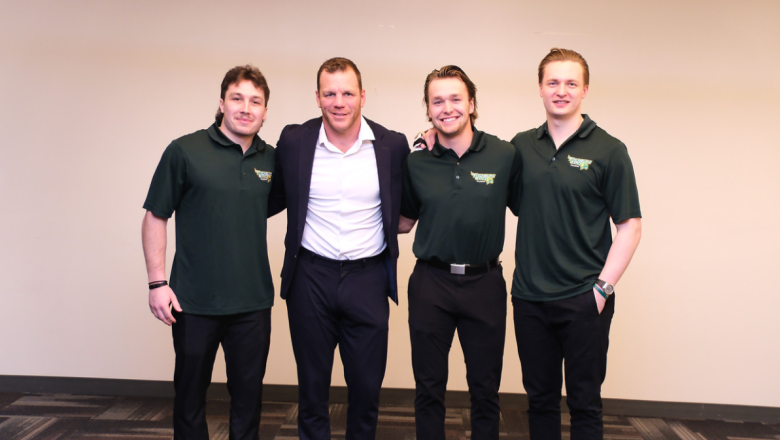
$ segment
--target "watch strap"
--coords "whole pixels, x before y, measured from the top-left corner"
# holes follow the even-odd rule
[[[598,286],[599,289],[607,296],[611,295],[614,291],[614,285],[611,284],[603,280],[599,279],[597,279],[594,285],[594,286]]]
[[[605,292],[598,284],[594,284],[594,287],[603,298],[607,300],[608,296]]]

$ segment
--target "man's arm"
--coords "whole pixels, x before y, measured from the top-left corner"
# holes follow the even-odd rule
[[[293,145],[297,145],[295,140],[298,136],[292,135],[301,125],[286,125],[283,129],[277,142],[275,150],[275,162],[271,190],[268,201],[268,217],[274,216],[287,208],[286,192],[284,178],[284,169],[285,157],[289,152]]]
[[[411,219],[401,215],[399,220],[399,224],[398,233],[400,234],[409,233],[415,225],[417,220]]]
[[[519,148],[514,143],[510,143],[514,151],[514,156],[511,171],[509,186],[507,205],[512,213],[516,216],[519,216],[520,204],[522,192],[522,157]]]
[[[610,248],[606,262],[599,276],[600,279],[614,285],[615,286],[627,268],[640,241],[641,235],[641,218],[632,218],[616,224],[616,235]],[[594,288],[593,290],[600,312],[603,310],[606,299]]]
[[[420,203],[419,199],[415,193],[409,168],[409,155],[402,164],[402,192],[399,222],[398,233],[409,233],[415,225],[419,217]]]
[[[272,185],[268,200],[268,212],[267,216],[271,217],[286,209],[286,197],[284,185],[283,167],[280,162],[280,157],[284,152],[283,148],[280,155],[280,150],[277,146],[275,153],[275,162],[272,180]]]
[[[432,127],[426,130],[423,137],[424,140],[428,149],[428,150],[432,150],[436,140],[436,137],[438,133],[436,129]]]
[[[281,169],[277,164],[273,175],[272,186],[268,199],[267,217],[271,217],[286,209],[286,197]]]
[[[142,240],[144,255],[146,262],[149,282],[165,280],[165,264],[167,241],[167,218],[159,217],[147,210],[142,223]],[[182,311],[175,294],[169,286],[163,286],[158,288],[149,290],[149,306],[154,316],[169,326],[176,322],[171,313],[170,309],[171,303],[178,312]]]

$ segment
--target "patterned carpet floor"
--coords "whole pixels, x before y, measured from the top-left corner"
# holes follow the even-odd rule
[[[0,440],[65,440],[88,439],[133,440],[172,439],[172,399],[43,394],[0,393]],[[780,425],[757,423],[704,420],[686,420],[609,416],[605,416],[605,439],[688,440],[725,440],[780,439]],[[260,433],[262,440],[297,440],[297,405],[293,403],[264,402]],[[377,440],[415,440],[413,407],[383,405],[380,411]],[[501,439],[513,440],[528,439],[527,416],[523,410],[510,408],[502,411],[500,433]],[[207,415],[211,440],[228,440],[228,421],[229,401],[209,400],[207,408]],[[446,427],[448,440],[465,440],[470,438],[469,409],[453,408],[447,411]],[[345,435],[346,405],[335,404],[330,406],[333,440],[343,440]],[[568,439],[568,414],[563,414],[563,437]]]

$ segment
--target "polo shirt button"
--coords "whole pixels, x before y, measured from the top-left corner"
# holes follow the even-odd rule
[[[459,179],[460,177],[461,176],[456,176],[456,179]]]
[[[552,161],[555,161],[557,159],[554,157],[553,156]]]
[[[243,175],[246,175],[246,172],[244,172]]]
[[[456,165],[460,165],[460,162],[457,162]]]

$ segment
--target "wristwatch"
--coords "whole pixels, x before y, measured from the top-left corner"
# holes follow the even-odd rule
[[[614,293],[614,286],[611,284],[607,282],[600,279],[597,279],[594,285],[597,286],[598,290],[602,291],[604,293],[605,297],[606,298],[607,298]]]

